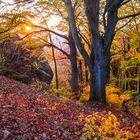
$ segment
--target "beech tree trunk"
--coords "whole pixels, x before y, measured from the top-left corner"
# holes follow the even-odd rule
[[[58,89],[59,88],[58,77],[57,62],[56,61],[55,54],[53,46],[52,47],[52,54],[54,63],[55,71],[55,75],[56,89]],[[58,93],[57,96],[59,96]]]
[[[71,74],[70,85],[72,89],[73,92],[75,92],[79,90],[78,79],[78,74],[77,59],[77,52],[75,44],[72,36],[71,31],[69,31],[69,40],[70,52],[70,56],[71,70]]]
[[[88,73],[87,64],[85,62],[85,81],[87,85],[89,81],[88,77]]]
[[[104,13],[104,27],[105,31],[103,37],[101,34],[100,36],[99,25],[99,20],[100,2],[102,1],[96,0],[84,0],[84,6],[87,19],[88,23],[89,33],[90,31],[91,43],[91,56],[89,56],[85,49],[80,37],[79,37],[77,28],[74,14],[74,10],[72,6],[72,1],[70,0],[63,0],[65,3],[68,15],[68,18],[73,38],[76,46],[83,57],[89,69],[90,73],[90,100],[95,100],[104,103],[106,103],[106,99],[105,95],[106,84],[109,83],[110,67],[110,49],[115,33],[115,27],[117,23],[118,19],[117,15],[118,9],[121,4],[124,1],[122,0],[107,1]]]
[[[97,101],[105,103],[106,101],[106,86],[108,83],[110,78],[109,74],[110,76],[110,57],[109,53],[105,50],[103,48],[105,47],[100,47],[102,48],[100,52],[99,49],[95,52],[93,53],[98,53],[98,56],[94,54],[94,62],[95,60],[94,64],[95,80],[95,100],[97,100]]]
[[[88,21],[88,26],[90,33],[92,43],[91,46],[91,59],[95,60],[94,61],[93,63],[94,69],[94,87],[95,88],[93,92],[93,87],[90,87],[91,89],[91,100],[94,100],[105,103],[106,101],[105,92],[106,84],[108,80],[107,79],[107,73],[108,75],[107,67],[106,63],[108,55],[105,55],[106,50],[106,46],[104,46],[104,43],[101,36],[98,28],[99,24],[99,1],[93,0],[85,0],[84,3],[85,10]],[[90,86],[93,86],[91,83]],[[92,94],[93,94],[95,95],[92,96]],[[93,76],[91,77],[92,78],[93,78]]]
[[[79,78],[81,83],[83,83],[83,73],[82,64],[82,60],[79,60]]]

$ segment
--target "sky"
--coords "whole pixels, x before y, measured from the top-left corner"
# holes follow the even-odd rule
[[[61,19],[57,16],[54,16],[54,15],[50,17],[48,23],[49,28],[51,28],[53,26],[58,25]],[[0,0],[0,2],[5,2],[3,3],[11,4],[13,3],[13,0]],[[11,5],[12,6],[9,5],[8,8],[4,8],[4,11],[12,9],[14,7]],[[0,5],[1,8],[3,6],[1,5]]]

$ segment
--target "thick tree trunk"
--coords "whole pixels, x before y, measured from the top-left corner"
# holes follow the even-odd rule
[[[70,56],[71,70],[71,74],[70,85],[73,92],[75,92],[79,90],[78,79],[78,72],[76,58],[74,56]]]
[[[91,58],[92,62],[94,60],[93,64],[94,68],[94,74],[91,75],[91,80],[89,80],[95,83],[94,88],[92,83],[90,83],[91,93],[91,99],[104,103],[106,102],[105,91],[105,89],[107,81],[108,73],[107,69],[107,65],[105,65],[107,58],[105,57],[109,55],[105,55],[105,51],[107,50],[106,46],[104,46],[104,40],[103,42],[101,35],[100,37],[99,26],[99,1],[95,0],[84,0],[84,3],[85,11],[88,21],[88,27],[90,32],[92,44],[91,47]],[[95,80],[94,78],[95,76]],[[92,95],[93,94],[95,95]]]
[[[77,52],[75,44],[73,39],[72,36],[71,31],[69,34],[69,40],[70,52],[70,56],[71,70],[71,74],[70,85],[73,92],[75,92],[79,90],[78,79],[78,74],[77,59]]]
[[[88,0],[84,1],[85,3],[85,9],[88,20],[89,31],[90,31],[92,43],[91,49],[92,55],[94,59],[94,63],[91,61],[93,61],[89,56],[85,49],[84,50],[84,46],[82,43],[81,39],[79,38],[75,20],[72,5],[72,1],[70,0],[64,0],[68,14],[69,22],[72,33],[73,38],[76,45],[84,59],[89,69],[90,73],[90,95],[91,95],[90,99],[94,99],[100,102],[106,103],[105,92],[105,87],[107,82],[107,78],[105,77],[109,77],[107,75],[108,72],[106,72],[108,69],[107,65],[105,65],[106,55],[104,57],[104,49],[107,49],[108,51],[109,46],[108,48],[104,48],[98,27],[99,21],[99,1],[94,0]]]
[[[96,50],[96,47],[94,47],[94,66],[95,82],[95,87],[94,94],[95,94],[94,96],[95,100],[103,103],[106,103],[106,86],[108,83],[110,78],[109,74],[110,76],[110,57],[109,53],[110,54],[108,50],[107,49],[103,49],[107,47],[105,47],[101,46],[103,47],[99,47],[101,48]]]
[[[102,103],[106,103],[106,89],[107,81],[109,81],[108,71],[108,67],[109,66],[105,65],[105,63],[104,59],[100,60],[102,59],[99,60],[101,61],[95,60],[97,62],[94,66],[94,74],[91,74],[90,77],[90,101],[96,100],[97,101]]]
[[[106,103],[106,86],[109,82],[110,76],[109,77],[110,73],[110,53],[108,49],[104,49],[107,48],[100,42],[94,42],[97,41],[93,39],[94,45],[90,56],[92,60],[95,60],[93,61],[92,62],[92,63],[94,67],[92,71],[90,71],[90,101],[95,100],[99,102]]]
[[[95,83],[95,75],[94,74],[90,74],[90,82],[89,80],[90,88],[90,99],[88,100],[92,101],[96,100],[95,95],[95,88],[96,90]],[[93,70],[94,72],[94,69]]]
[[[105,99],[106,101],[105,96],[105,88],[106,84],[105,79],[105,73],[104,75],[105,68],[104,68],[100,65],[96,65],[95,68],[95,100],[97,100],[97,101],[105,103]]]
[[[106,85],[110,84],[110,58],[111,60],[110,55],[110,51],[109,47],[104,47],[108,49],[104,50],[104,56],[103,60],[104,58],[103,62],[104,60],[104,64],[105,72],[104,70],[105,76],[105,81]]]
[[[95,100],[97,100],[97,101],[105,103],[106,101],[106,87],[108,80],[109,82],[108,72],[109,74],[108,70],[108,66],[103,64],[104,62],[105,64],[104,60],[101,60],[101,63],[98,64],[94,66],[95,76]]]

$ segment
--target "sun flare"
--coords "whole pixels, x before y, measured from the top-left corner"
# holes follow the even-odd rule
[[[28,32],[32,30],[33,29],[29,26],[25,26],[24,29],[27,33]]]

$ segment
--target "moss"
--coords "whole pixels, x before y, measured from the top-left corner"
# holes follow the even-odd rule
[[[24,83],[28,84],[31,83],[31,78],[29,76],[25,75],[15,75],[14,74],[13,79],[21,82]]]

